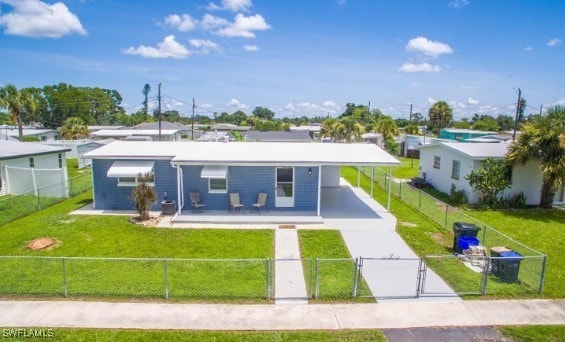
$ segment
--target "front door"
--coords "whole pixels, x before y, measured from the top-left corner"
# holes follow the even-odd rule
[[[276,167],[276,186],[275,207],[294,207],[294,167]]]

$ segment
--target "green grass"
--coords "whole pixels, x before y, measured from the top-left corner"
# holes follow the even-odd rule
[[[266,298],[266,258],[274,257],[273,230],[166,229],[137,226],[129,222],[126,216],[68,216],[70,211],[90,202],[91,193],[87,192],[41,211],[9,223],[0,227],[0,256],[37,256],[58,258],[3,258],[0,269],[1,292],[12,295],[41,295],[60,296],[64,294],[65,282],[68,296],[91,296],[163,298],[167,285],[170,297],[177,298],[217,300],[238,300],[244,298]],[[24,247],[28,242],[38,237],[49,237],[58,241],[58,247],[49,250],[32,251]],[[151,258],[160,260],[132,260],[76,259],[71,257],[122,258]],[[165,266],[164,259],[201,259],[197,260],[168,260]],[[220,261],[216,259],[260,259]],[[166,271],[168,283],[164,284]]]
[[[503,327],[499,329],[505,336],[510,338],[516,342],[536,342],[541,341],[552,342],[565,341],[565,325],[545,326],[517,326]]]
[[[355,265],[344,242],[340,232],[336,230],[299,230],[299,240],[302,258],[306,259],[303,264],[305,271],[310,269],[311,276],[307,276],[307,286],[311,287],[314,286],[316,274],[316,258],[325,260],[318,260],[317,265],[319,274],[318,299],[323,300],[350,299],[352,295],[354,286],[353,282],[355,269]],[[366,283],[362,280],[358,294],[371,297],[371,293]],[[312,293],[315,293],[315,289],[312,289]],[[365,301],[363,298],[357,300]]]
[[[178,341],[231,341],[235,342],[244,341],[248,342],[259,341],[279,342],[286,341],[326,341],[330,342],[347,341],[357,342],[368,341],[386,341],[385,337],[379,330],[357,330],[319,331],[315,330],[311,331],[196,331],[154,330],[90,329],[70,329],[54,328],[53,332],[57,341]],[[46,332],[48,328],[44,328]]]
[[[492,226],[513,238],[547,255],[546,274],[544,288],[542,296],[552,298],[565,298],[565,260],[563,256],[565,249],[563,244],[565,240],[565,230],[563,229],[565,221],[565,211],[559,210],[529,209],[525,210],[472,211],[465,213],[487,224]]]
[[[392,167],[392,174],[394,178],[403,179],[410,179],[419,175],[419,165],[420,159],[415,159],[403,157],[395,157],[401,162],[401,166],[396,167]],[[382,167],[378,169],[388,173],[388,167]],[[376,171],[375,174],[382,174],[382,172]]]
[[[435,222],[444,222],[445,214],[445,207],[441,207],[435,199],[422,195],[422,211],[426,211],[427,217],[394,196],[391,197],[391,213],[397,217],[398,223],[397,230],[406,243],[420,256],[439,255],[452,255],[453,232],[450,228],[444,229],[442,224]],[[458,293],[477,293],[481,287],[482,275],[470,270],[462,264],[448,257],[441,259],[427,260],[430,267],[437,273]],[[488,278],[487,294],[495,297],[512,298],[528,296],[533,297],[537,296],[537,284],[530,280],[540,276],[538,272],[541,268],[539,263],[540,259],[536,259],[537,265],[530,264],[531,260],[522,262],[520,274],[524,276],[524,282],[516,283],[504,283],[499,281],[498,277],[491,274]],[[357,184],[357,170],[352,167],[341,168],[341,175],[352,184]],[[374,192],[374,199],[386,206],[387,198],[386,192],[379,189]],[[562,292],[557,290],[550,286],[546,293],[544,289],[544,296],[555,298],[562,298]],[[364,175],[361,179],[361,186],[368,194],[370,190],[370,179]],[[469,217],[461,217],[451,212],[448,217],[448,227],[451,227],[452,221],[459,221]],[[402,196],[413,196],[416,192],[412,193],[403,188]],[[393,188],[393,193],[399,190],[397,183]],[[529,269],[535,269],[530,275]]]

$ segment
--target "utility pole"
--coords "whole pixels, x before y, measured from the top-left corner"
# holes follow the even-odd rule
[[[159,83],[158,86],[158,119],[159,137],[159,141],[163,140],[162,139],[162,131],[161,133],[162,127],[162,123],[161,104],[161,83]]]
[[[368,103],[368,110],[370,114],[371,105],[371,103],[369,100]]]
[[[409,122],[412,123],[412,104],[410,104],[410,111],[409,118]]]
[[[516,137],[516,133],[517,129],[518,121],[520,109],[521,103],[520,105],[521,99],[521,90],[522,89],[518,88],[518,99],[516,109],[515,121],[514,126],[513,137],[513,141],[514,141]]]
[[[191,133],[191,140],[194,140],[194,125],[195,107],[195,98],[193,98],[192,111],[192,120]]]
[[[540,105],[540,116],[542,116],[543,105],[544,104]]]

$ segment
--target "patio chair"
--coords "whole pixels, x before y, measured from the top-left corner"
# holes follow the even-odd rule
[[[259,193],[258,196],[257,203],[252,204],[252,206],[257,208],[259,212],[260,215],[263,207],[268,211],[268,208],[266,204],[267,197],[267,193]]]
[[[230,193],[230,209],[235,215],[235,210],[238,209],[243,213],[244,213],[244,208],[243,204],[241,204],[240,200],[239,193]]]
[[[201,196],[199,192],[190,192],[189,194],[191,205],[195,211],[199,211],[203,210],[201,208],[206,206],[206,204],[201,200]]]

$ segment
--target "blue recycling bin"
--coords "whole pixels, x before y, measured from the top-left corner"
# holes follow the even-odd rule
[[[501,281],[505,283],[514,283],[518,281],[519,270],[521,261],[524,259],[522,255],[514,251],[507,251],[499,254],[498,258],[492,259],[492,273],[500,278]]]

